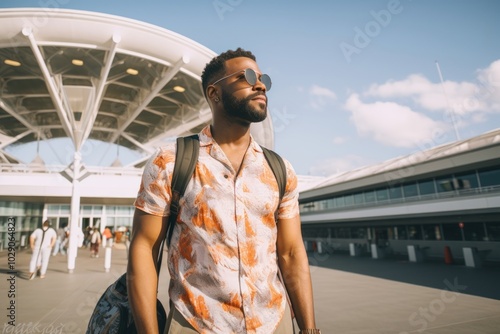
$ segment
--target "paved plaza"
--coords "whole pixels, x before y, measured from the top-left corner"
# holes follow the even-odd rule
[[[468,268],[462,265],[447,265],[443,263],[412,263],[402,260],[376,260],[366,257],[352,257],[342,254],[324,255],[310,254],[310,259],[314,288],[317,323],[324,333],[350,333],[385,334],[422,333],[445,334],[467,333],[500,334],[500,267]],[[104,251],[101,247],[100,258],[91,258],[89,249],[79,249],[75,272],[68,274],[66,256],[60,255],[51,257],[46,279],[27,280],[30,251],[22,250],[17,252],[14,265],[17,275],[9,273],[6,251],[0,253],[0,307],[3,312],[0,333],[85,333],[88,320],[98,299],[106,287],[125,271],[127,260],[125,246],[116,244],[112,251],[111,269],[107,273],[104,268]],[[159,298],[168,309],[166,289],[160,289]],[[160,278],[162,285],[167,285],[168,275],[165,265]],[[9,325],[8,321],[15,321],[16,328]],[[12,302],[16,310],[8,310]]]

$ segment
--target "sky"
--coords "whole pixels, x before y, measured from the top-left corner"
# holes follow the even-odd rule
[[[256,56],[260,69],[271,76],[274,85],[268,95],[268,106],[275,130],[275,150],[290,161],[299,175],[328,176],[404,156],[454,141],[463,140],[500,128],[500,28],[500,1],[472,0],[364,0],[297,1],[293,0],[186,0],[182,1],[124,0],[41,0],[37,1],[1,0],[0,7],[40,7],[77,9],[121,16],[153,24],[183,35],[218,53],[239,47],[252,51]]]

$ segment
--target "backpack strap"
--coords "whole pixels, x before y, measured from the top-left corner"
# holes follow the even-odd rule
[[[170,206],[170,214],[168,219],[167,246],[169,245],[173,232],[174,227],[176,222],[179,209],[179,202],[184,193],[187,186],[194,172],[198,160],[199,152],[199,139],[198,134],[186,137],[181,137],[177,138],[176,158],[172,178],[171,186],[172,198]]]
[[[173,232],[176,222],[179,210],[179,202],[184,193],[187,186],[194,172],[198,160],[199,152],[199,139],[198,134],[186,137],[177,137],[176,158],[172,175],[171,188],[172,197],[170,207],[170,212],[167,225],[167,232],[164,240],[168,246],[170,243]],[[163,254],[164,241],[161,244],[157,261],[157,273],[159,277]]]
[[[285,192],[287,180],[286,167],[284,162],[280,155],[273,151],[264,147],[262,147],[264,155],[275,177],[278,184],[280,203]],[[278,210],[276,210],[275,215],[275,220],[277,221]]]

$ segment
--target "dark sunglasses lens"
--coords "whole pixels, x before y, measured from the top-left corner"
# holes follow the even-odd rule
[[[256,84],[257,78],[256,72],[252,69],[248,68],[244,71],[245,78],[248,83],[253,86],[254,85]]]
[[[269,91],[271,88],[272,84],[270,76],[266,74],[263,74],[260,79],[260,80],[265,86],[267,91]]]

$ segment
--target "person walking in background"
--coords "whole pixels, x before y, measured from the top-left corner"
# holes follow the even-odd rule
[[[37,228],[30,236],[30,246],[32,253],[29,270],[29,279],[32,280],[36,275],[36,271],[39,270],[40,272],[40,278],[45,278],[45,277],[49,262],[52,248],[56,244],[57,235],[56,231],[50,227],[50,223],[48,219],[42,223],[42,228]]]
[[[100,257],[99,256],[99,248],[101,241],[101,235],[98,228],[96,227],[94,227],[90,239],[90,243],[91,257],[96,258]]]
[[[67,254],[66,253],[66,248],[67,240],[66,236],[67,232],[65,226],[60,226],[57,230],[57,237],[55,245],[53,251],[52,256],[56,256],[59,252],[63,255]]]
[[[102,239],[103,247],[112,247],[113,245],[113,235],[109,227],[106,227],[104,230],[102,235],[103,237]]]

